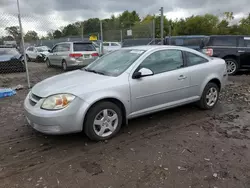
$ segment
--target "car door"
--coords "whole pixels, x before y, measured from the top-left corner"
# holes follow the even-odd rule
[[[189,73],[190,77],[190,86],[188,91],[190,95],[191,98],[197,99],[200,97],[200,93],[202,85],[203,84],[205,79],[211,74],[209,63],[209,60],[195,53],[190,52],[188,51],[184,51],[184,54],[187,66],[186,68]]]
[[[50,62],[51,65],[58,65],[57,58],[58,49],[58,45],[55,45],[52,49],[50,54],[48,55]]]
[[[239,43],[238,52],[240,60],[240,64],[242,68],[250,68],[250,37],[240,37],[239,39]]]
[[[146,68],[151,70],[154,74],[151,76],[143,77],[139,79],[133,79],[132,77],[129,79],[131,92],[132,112],[132,116],[135,116],[149,112],[155,111],[168,106],[173,106],[180,102],[184,102],[189,96],[188,90],[190,83],[190,77],[188,72],[184,66],[184,61],[182,51],[173,49],[168,49],[154,52],[144,59],[137,69],[137,71],[142,68]]]
[[[103,48],[105,52],[106,53],[110,51],[110,43],[108,42],[103,42]]]
[[[29,47],[26,49],[26,53],[30,59],[31,55],[30,57],[31,53],[31,47]]]
[[[34,59],[36,59],[38,55],[38,50],[34,47],[33,51],[33,55]]]
[[[69,57],[70,51],[70,43],[61,43],[63,44],[58,44],[57,51],[56,62],[58,66],[61,66],[62,64],[63,59],[67,59],[65,58]],[[71,62],[67,62],[68,64]]]
[[[115,42],[111,42],[110,45],[110,51],[112,51],[117,50],[121,48],[119,44]]]
[[[35,47],[34,49],[34,47],[30,47],[28,50],[28,54],[29,58],[34,59],[36,58],[34,54]]]

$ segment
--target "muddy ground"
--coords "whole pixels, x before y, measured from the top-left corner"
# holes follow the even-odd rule
[[[24,89],[17,92],[16,96],[0,99],[0,188],[13,188],[17,187],[24,188],[79,188],[144,188],[148,187],[155,188],[250,188],[250,81],[250,76],[243,72],[238,75],[231,77],[226,90],[221,93],[219,104],[211,111],[202,111],[192,104],[178,108],[131,120],[128,126],[123,127],[119,135],[111,140],[104,142],[95,143],[88,140],[84,134],[77,134],[62,136],[47,136],[36,132],[28,126],[23,113],[23,101],[28,90]],[[44,64],[30,63],[30,72],[32,85],[41,80],[61,72],[59,69],[47,69]],[[18,84],[26,85],[25,74],[20,72],[15,74],[0,75],[0,86],[14,86]]]

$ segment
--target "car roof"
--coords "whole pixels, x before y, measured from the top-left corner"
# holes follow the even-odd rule
[[[210,37],[250,37],[250,35],[210,35],[212,36],[207,36]]]
[[[167,45],[143,45],[145,46],[141,46],[127,47],[121,48],[121,50],[139,50],[148,51],[161,50],[174,49],[188,52],[196,54],[203,57],[207,59],[211,59],[209,57],[204,54],[199,52],[196,50],[186,47],[181,46]]]
[[[206,35],[185,35],[181,36],[170,36],[172,37],[167,36],[165,37],[166,39],[169,38],[197,38],[206,37]]]
[[[69,42],[64,42],[56,43],[56,45],[61,44],[65,44],[78,43],[91,44],[92,44],[92,41],[67,41]]]
[[[125,47],[121,49],[137,50],[143,50],[145,51],[157,49],[174,49],[172,48],[176,49],[190,51],[190,48],[180,46],[166,45],[144,45],[142,46]]]

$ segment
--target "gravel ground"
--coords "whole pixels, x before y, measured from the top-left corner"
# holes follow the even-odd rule
[[[124,126],[118,136],[106,142],[95,143],[88,140],[84,134],[77,134],[61,136],[47,136],[36,132],[28,126],[23,113],[23,101],[28,89],[19,90],[16,95],[8,98],[0,99],[0,187],[7,188],[19,187],[24,188],[62,188],[80,188],[84,187],[95,188],[161,188],[246,188],[250,187],[250,108],[250,76],[242,74],[231,77],[227,87],[221,94],[219,104],[211,111],[202,111],[193,105],[189,105],[138,118],[130,121],[128,126]],[[59,69],[47,69],[44,64],[30,63],[31,85],[50,76],[61,73]],[[14,86],[18,84],[26,85],[25,73],[0,75],[0,86]]]

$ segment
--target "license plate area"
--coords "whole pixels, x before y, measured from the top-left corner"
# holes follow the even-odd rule
[[[92,58],[90,54],[85,54],[82,56],[86,59],[88,59]]]

